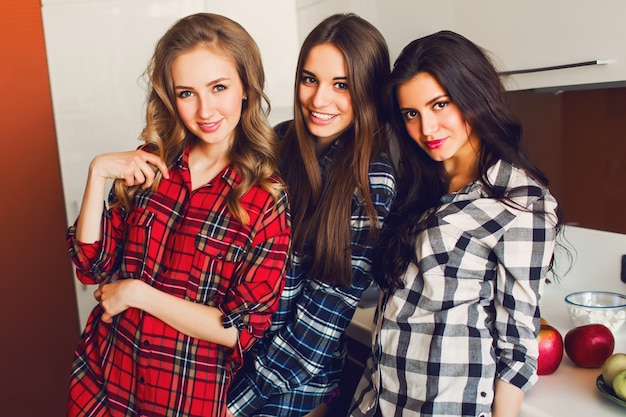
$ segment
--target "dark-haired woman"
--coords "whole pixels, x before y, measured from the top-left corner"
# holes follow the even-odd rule
[[[521,141],[521,126],[507,108],[504,90],[496,71],[480,47],[454,32],[444,31],[411,42],[401,53],[392,71],[390,92],[394,101],[394,118],[400,142],[401,158],[398,174],[398,196],[375,251],[374,277],[384,291],[377,308],[372,354],[353,400],[352,416],[517,416],[525,393],[535,383],[538,351],[536,336],[540,321],[539,302],[552,261],[558,227],[557,205],[541,172],[528,160]]]

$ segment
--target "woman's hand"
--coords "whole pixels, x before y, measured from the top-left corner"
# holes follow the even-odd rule
[[[114,316],[123,312],[128,308],[136,306],[138,298],[141,294],[142,286],[147,285],[140,280],[132,279],[124,279],[100,285],[98,289],[94,291],[94,296],[104,311],[101,320],[107,323],[111,323]]]
[[[164,178],[169,178],[168,168],[163,160],[158,156],[140,149],[132,151],[102,154],[95,157],[92,161],[90,167],[90,175],[92,178],[97,177],[103,179],[123,179],[125,185],[130,186],[137,185],[141,185],[143,189],[149,188],[154,182],[156,176],[153,166],[157,168],[162,174]]]
[[[139,309],[157,318],[180,332],[192,337],[222,345],[233,349],[237,346],[239,333],[236,326],[225,328],[222,321],[223,313],[219,308],[198,303],[162,291],[139,279],[129,278],[103,284],[94,292],[94,296],[104,311],[101,317],[102,322],[110,323],[115,315],[119,314],[130,308]]]
[[[122,179],[127,186],[140,185],[145,189],[151,187],[154,182],[156,175],[153,167],[157,168],[162,174],[165,179],[169,178],[169,173],[166,164],[156,155],[140,150],[135,151],[102,154],[97,156],[91,161],[86,188],[76,226],[76,237],[80,242],[91,243],[101,239],[101,228],[103,208],[103,200],[108,179]]]

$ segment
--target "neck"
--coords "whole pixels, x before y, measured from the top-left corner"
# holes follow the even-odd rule
[[[201,186],[206,184],[225,168],[231,161],[229,152],[216,149],[208,144],[199,143],[191,148],[189,156],[189,167],[192,185],[192,189],[194,190]]]
[[[454,192],[458,191],[471,182],[478,178],[478,161],[480,145],[479,141],[471,135],[466,146],[459,150],[455,156],[443,162],[446,171],[450,179],[449,192]]]

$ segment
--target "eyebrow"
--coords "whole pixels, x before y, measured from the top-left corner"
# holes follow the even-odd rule
[[[220,77],[220,78],[213,80],[206,84],[206,86],[211,86],[222,83],[222,82],[231,80],[227,77]],[[174,88],[177,89],[192,89],[194,88],[182,85],[175,85]]]
[[[311,76],[313,77],[317,77],[315,73],[312,72],[305,69],[302,69],[302,73],[305,75]],[[333,77],[333,80],[346,80],[348,79],[347,76],[340,76],[336,77]]]
[[[449,100],[450,100],[448,95],[447,94],[443,94],[433,98],[427,102],[426,101],[426,106],[429,106],[442,99],[442,98],[446,98]],[[414,108],[410,107],[404,107],[399,109],[402,111],[415,110]]]

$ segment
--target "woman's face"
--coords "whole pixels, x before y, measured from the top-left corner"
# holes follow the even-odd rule
[[[217,51],[203,47],[197,47],[182,53],[175,58],[172,64],[172,74],[176,97],[176,107],[183,122],[187,128],[205,144],[218,147],[223,150],[228,150],[234,138],[234,131],[240,120],[245,92],[236,68],[232,60]]]
[[[339,49],[327,42],[316,46],[311,49],[306,59],[299,80],[298,97],[306,125],[311,134],[324,144],[329,144],[352,125],[354,117],[351,98],[348,86],[348,77],[346,65],[343,55]]]
[[[465,120],[457,106],[452,102],[436,79],[428,73],[422,72],[397,88],[397,97],[399,106],[407,131],[412,139],[434,160],[441,161],[446,165],[460,162],[464,164],[476,160],[479,140],[472,132],[472,128]]]

